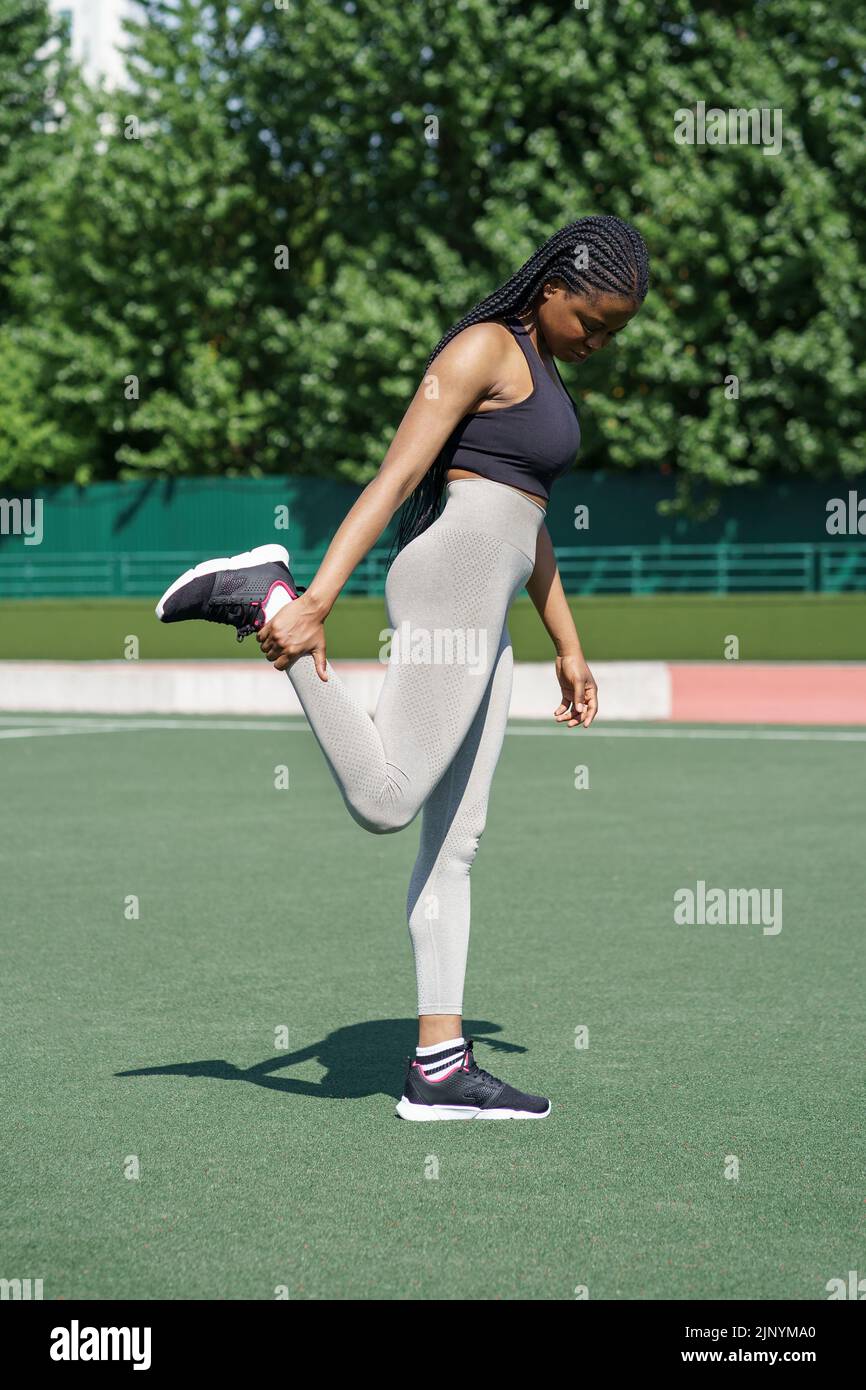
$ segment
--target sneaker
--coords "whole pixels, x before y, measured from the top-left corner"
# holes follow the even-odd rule
[[[467,1039],[462,1059],[440,1076],[433,1079],[422,1071],[417,1059],[409,1059],[403,1094],[396,1108],[396,1114],[405,1119],[421,1121],[480,1119],[484,1120],[503,1119],[546,1118],[551,1108],[548,1098],[521,1093],[476,1065],[472,1051],[472,1039]],[[435,1066],[435,1057],[424,1059]]]
[[[293,599],[306,590],[295,584],[289,569],[289,555],[283,546],[271,543],[234,556],[208,560],[186,571],[165,591],[155,609],[156,616],[165,623],[196,619],[227,624],[236,627],[238,641],[261,628],[266,623],[265,606],[275,588],[284,587]]]

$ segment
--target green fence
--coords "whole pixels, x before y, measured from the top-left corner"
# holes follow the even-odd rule
[[[166,479],[46,487],[39,500],[0,496],[0,598],[157,596],[180,572],[207,557],[239,552],[270,541],[286,544],[298,583],[308,585],[331,539],[362,489],[327,477],[272,477],[262,478]],[[653,473],[615,474],[576,470],[557,481],[546,519],[567,593],[590,594],[707,593],[866,593],[866,538],[857,534],[836,537],[827,532],[829,500],[849,497],[850,481],[778,478],[723,493],[715,515],[701,522],[665,512],[672,481]],[[381,596],[395,523],[394,519],[345,586],[349,594]],[[31,511],[39,501],[38,544],[28,543]]]
[[[844,542],[741,545],[556,546],[556,554],[564,587],[567,593],[599,594],[698,593],[723,594],[742,592],[833,593],[866,592],[866,542]],[[0,596],[8,598],[157,596],[183,571],[202,560],[200,551],[45,553],[36,548],[0,556]],[[344,587],[347,594],[381,596],[386,578],[388,549],[376,548],[361,562]],[[299,584],[308,585],[317,569],[325,549],[291,551],[292,573]]]

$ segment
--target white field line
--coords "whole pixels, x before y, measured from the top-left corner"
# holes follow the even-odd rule
[[[310,732],[306,720],[298,718],[291,721],[224,719],[171,719],[155,717],[146,719],[126,718],[122,719],[78,718],[56,716],[35,722],[33,716],[0,716],[0,739],[6,739],[149,731]],[[740,727],[614,727],[594,725],[588,732],[575,728],[566,732],[592,738],[660,738],[664,739],[805,742],[866,742],[866,731]],[[527,727],[511,724],[506,731],[510,736],[563,737],[562,726]]]

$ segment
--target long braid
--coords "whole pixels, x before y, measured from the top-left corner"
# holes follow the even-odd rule
[[[583,217],[557,231],[505,283],[484,299],[444,334],[426,362],[425,375],[435,358],[454,337],[469,325],[528,312],[538,291],[547,280],[561,277],[573,292],[587,294],[590,298],[598,291],[643,301],[648,291],[649,277],[647,248],[634,226],[614,215]],[[442,453],[403,505],[396,541],[397,553],[434,521],[439,511],[446,470]]]

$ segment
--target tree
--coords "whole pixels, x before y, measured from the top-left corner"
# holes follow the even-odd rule
[[[34,422],[74,431],[79,453],[43,452],[40,477],[304,471],[363,483],[374,474],[440,333],[517,268],[558,227],[590,212],[614,212],[635,222],[650,246],[653,280],[649,299],[614,349],[566,378],[583,400],[581,466],[669,470],[684,501],[694,487],[743,485],[775,471],[859,475],[866,466],[863,119],[866,25],[856,13],[819,1],[626,0],[614,7],[452,0],[266,3],[248,0],[146,0],[144,22],[132,26],[129,90],[84,98],[73,113],[74,154],[44,177],[52,209],[40,222],[43,272],[20,302],[26,374],[40,366]],[[755,143],[679,144],[682,113],[699,106],[780,110],[784,134],[778,155]]]
[[[34,460],[50,458],[52,470],[63,474],[69,463],[71,440],[58,428],[40,388],[40,353],[27,343],[27,325],[42,311],[55,271],[43,261],[42,223],[49,207],[53,173],[67,150],[66,101],[76,81],[65,40],[65,23],[51,16],[45,0],[0,0],[0,484],[10,478],[26,485],[35,474]]]

